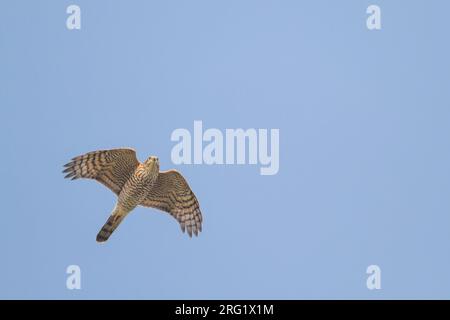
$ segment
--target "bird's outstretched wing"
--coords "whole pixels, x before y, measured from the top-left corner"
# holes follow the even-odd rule
[[[73,179],[84,178],[95,179],[110,189],[118,195],[125,183],[133,173],[139,164],[139,162],[136,157],[136,153],[133,149],[125,148],[120,149],[104,150],[90,152],[76,157],[70,162],[65,165],[66,169],[62,172],[66,174],[65,178],[69,178]]]
[[[143,206],[156,208],[169,213],[179,222],[183,233],[187,229],[190,238],[194,234],[197,236],[202,229],[202,217],[198,201],[188,184],[181,174],[175,170],[170,170],[168,171],[160,172],[156,181],[152,188],[152,190],[147,197],[141,204]]]

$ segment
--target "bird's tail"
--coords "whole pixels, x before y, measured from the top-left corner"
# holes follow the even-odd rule
[[[117,209],[117,206],[116,208],[106,222],[97,235],[96,240],[98,242],[104,242],[108,240],[111,235],[125,217],[127,213],[121,210]]]

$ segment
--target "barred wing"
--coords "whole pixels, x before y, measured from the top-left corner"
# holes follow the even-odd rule
[[[197,236],[202,229],[202,217],[198,201],[185,179],[177,170],[170,170],[168,171],[160,172],[151,192],[141,204],[142,206],[151,207],[167,212],[175,218],[179,222],[183,233],[187,229],[188,233],[191,238],[193,233]]]
[[[64,177],[73,179],[83,178],[94,179],[106,186],[118,195],[125,183],[134,172],[139,164],[139,162],[136,157],[136,153],[133,149],[125,148],[120,149],[104,150],[90,152],[76,157],[70,162],[65,165],[66,169],[62,172],[68,174]]]

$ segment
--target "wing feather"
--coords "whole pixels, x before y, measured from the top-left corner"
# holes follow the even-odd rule
[[[182,175],[175,170],[166,171],[160,172],[151,192],[141,204],[141,205],[158,209],[167,212],[176,219],[179,223],[183,232],[187,230],[190,237],[192,237],[192,233],[197,236],[202,229],[202,216],[197,198]]]
[[[80,178],[86,178],[96,180],[112,190],[118,196],[125,183],[133,173],[139,164],[137,159],[135,150],[128,148],[120,148],[122,149],[101,150],[90,152],[73,158],[72,161],[66,164],[63,173],[66,173],[65,178],[71,178],[72,180]]]

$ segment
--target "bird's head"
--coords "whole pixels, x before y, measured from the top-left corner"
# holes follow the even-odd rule
[[[151,156],[143,163],[146,169],[150,171],[154,171],[159,172],[159,159],[155,156]]]

